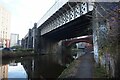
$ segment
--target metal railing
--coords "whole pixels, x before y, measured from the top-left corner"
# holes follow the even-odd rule
[[[50,17],[63,6],[63,5],[69,1],[70,0],[59,0],[55,2],[55,3],[46,13],[37,23],[37,27],[41,26],[46,20]]]

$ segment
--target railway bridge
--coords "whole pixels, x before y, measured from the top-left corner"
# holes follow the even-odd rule
[[[93,8],[93,3],[89,2],[75,2],[77,1],[72,2],[69,0],[58,0],[38,22],[37,24],[38,32],[36,44],[36,51],[39,52],[47,54],[48,53],[54,53],[61,52],[62,50],[62,42],[65,41],[82,36],[88,35],[92,35],[91,19]]]

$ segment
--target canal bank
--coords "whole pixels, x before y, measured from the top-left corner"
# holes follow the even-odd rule
[[[95,63],[93,55],[94,54],[88,53],[86,54],[85,54],[81,56],[72,62],[61,74],[58,78],[58,79],[61,78],[106,78],[106,79],[110,76],[107,74],[107,70],[106,72],[105,67],[101,66],[98,65],[100,64]]]
[[[2,57],[3,58],[11,58],[22,57],[29,56],[38,55],[33,52],[35,51],[27,50],[17,50],[15,51],[1,51],[0,54]]]
[[[81,56],[72,62],[61,74],[58,78],[93,78],[94,76],[94,69],[95,65],[94,67],[95,63],[93,58],[93,54],[89,53],[88,53],[86,54],[85,54]]]

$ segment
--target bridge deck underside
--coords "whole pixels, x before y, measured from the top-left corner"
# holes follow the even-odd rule
[[[70,22],[63,25],[58,28],[47,33],[42,36],[44,37],[56,40],[61,40],[77,37],[87,35],[91,35],[92,33],[92,29],[90,25],[91,25],[91,21],[92,17],[91,19],[88,15],[92,15],[92,11],[91,11],[86,14],[79,17],[74,20],[70,21]]]

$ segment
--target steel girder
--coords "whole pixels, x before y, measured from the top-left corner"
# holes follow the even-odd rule
[[[84,2],[68,2],[63,6],[55,13],[46,21],[40,26],[42,26],[41,31],[41,35],[43,35],[55,29],[56,29],[61,26],[79,17],[82,15],[84,15],[90,11],[92,11],[93,7],[94,6],[90,4],[92,3]]]

